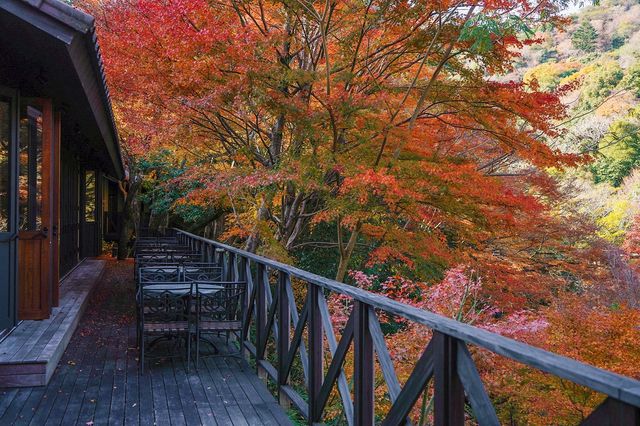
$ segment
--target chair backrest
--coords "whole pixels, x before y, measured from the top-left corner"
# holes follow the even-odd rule
[[[220,325],[219,329],[231,329],[236,330],[240,329],[245,301],[247,285],[244,281],[225,282],[213,281],[195,281],[195,289],[198,296],[197,299],[198,317],[200,321],[205,321],[219,323]],[[205,291],[207,287],[223,287],[219,290],[210,292]]]
[[[154,282],[140,288],[140,313],[143,323],[166,323],[190,321],[192,313],[191,304],[193,289],[193,283],[180,283]]]
[[[209,282],[222,281],[223,270],[221,267],[208,265],[209,266],[203,266],[196,264],[184,264],[182,268],[183,270],[183,276],[186,281],[198,281]]]
[[[170,255],[162,254],[145,254],[143,255],[136,255],[134,262],[134,277],[138,280],[139,271],[141,268],[146,267],[158,265],[166,265],[174,263]]]
[[[158,282],[178,282],[183,281],[181,278],[181,270],[179,265],[175,264],[156,264],[151,266],[142,266],[139,268],[138,275],[139,281],[141,285],[146,285],[147,283]]]
[[[201,261],[202,255],[197,253],[191,253],[176,252],[172,253],[168,253],[173,261],[184,263],[187,262]]]
[[[218,267],[222,268],[222,267],[219,263],[215,262],[207,262],[185,261],[187,262],[183,262],[183,264],[186,268],[186,266],[195,267]]]
[[[157,252],[152,253],[145,253],[137,254],[135,258],[136,265],[140,265],[144,263],[148,263],[152,262],[159,263],[172,263],[172,258],[171,254],[167,253]]]

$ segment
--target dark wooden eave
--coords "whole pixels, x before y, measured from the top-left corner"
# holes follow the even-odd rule
[[[19,88],[23,96],[51,97],[72,121],[73,131],[81,135],[88,142],[86,147],[82,147],[103,170],[120,180],[125,176],[117,131],[114,120],[100,52],[95,31],[94,18],[58,0],[0,0],[0,7],[0,75],[0,83]]]

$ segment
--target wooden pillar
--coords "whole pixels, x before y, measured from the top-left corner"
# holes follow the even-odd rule
[[[373,343],[369,327],[369,323],[370,307],[364,303],[356,301],[354,307],[355,322],[354,327],[354,382],[355,407],[354,414],[355,426],[372,426],[374,423],[374,366]]]
[[[319,301],[321,288],[309,282],[308,287],[308,334],[309,347],[308,356],[309,375],[308,386],[309,416],[309,424],[320,423],[322,416],[322,411],[319,402],[319,395],[323,379],[323,354],[322,321]]]
[[[287,288],[290,284],[290,278],[288,274],[279,270],[278,283],[278,389],[279,401],[281,405],[288,408],[289,404],[289,400],[281,389],[281,388],[287,384],[288,376],[285,366],[288,355],[290,343],[290,309]]]
[[[457,352],[458,348],[456,339],[440,332],[435,332],[433,337],[435,346],[434,367],[434,422],[436,426],[464,426],[464,403],[465,401],[464,390],[458,375],[457,368]]]
[[[266,306],[266,289],[263,282],[265,274],[265,265],[261,263],[257,263],[256,289],[256,317],[255,321],[256,325],[256,341],[257,345],[256,350],[256,365],[259,375],[261,375],[259,361],[263,360],[266,347],[266,338],[267,334],[266,325],[266,319],[267,315]]]
[[[238,273],[236,262],[236,257],[235,253],[229,252],[228,251],[227,264],[227,273],[224,278],[228,281],[235,281],[237,276],[237,271]]]

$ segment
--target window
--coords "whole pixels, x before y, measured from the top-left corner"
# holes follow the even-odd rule
[[[85,222],[95,222],[96,218],[96,175],[95,171],[86,171],[85,174]]]
[[[0,97],[0,232],[9,232],[10,196],[11,189],[10,174],[10,159],[11,137],[11,103],[9,99],[4,99]]]
[[[42,159],[43,137],[43,115],[41,111],[30,106],[24,106],[21,111],[20,128],[19,157],[19,230],[37,230],[41,228],[42,222],[41,210],[42,206]]]

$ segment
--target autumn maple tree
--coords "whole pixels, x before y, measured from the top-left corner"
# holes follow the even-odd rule
[[[519,226],[542,207],[526,189],[504,179],[505,175],[526,173],[528,167],[556,165],[574,160],[548,148],[543,137],[554,134],[551,121],[562,117],[564,111],[556,95],[538,91],[535,86],[487,80],[487,74],[506,70],[529,33],[528,25],[553,19],[554,5],[448,2],[281,2],[134,1],[100,4],[102,42],[120,116],[146,146],[170,143],[189,156],[192,167],[181,179],[200,182],[182,201],[195,204],[216,201],[231,212],[227,236],[243,239],[247,248],[286,256],[309,227],[324,221],[336,225],[332,243],[340,257],[336,277],[343,280],[355,245],[361,237],[375,247],[369,254],[369,264],[397,261],[412,266],[415,262],[457,256],[471,246],[484,245],[497,233]]]
[[[561,133],[558,123],[568,114],[560,99],[572,86],[560,86],[549,92],[534,78],[519,83],[499,78],[511,70],[522,45],[538,43],[533,30],[539,26],[563,24],[559,2],[500,1],[292,0],[166,0],[85,0],[80,3],[97,17],[98,29],[120,129],[134,158],[147,158],[162,151],[180,171],[163,174],[173,208],[189,206],[223,212],[226,224],[219,238],[281,260],[294,261],[302,247],[331,251],[336,265],[329,272],[338,280],[362,285],[362,278],[377,270],[385,273],[375,290],[431,310],[524,339],[537,338],[549,322],[535,323],[534,313],[566,300],[559,296],[575,287],[582,291],[599,278],[608,276],[590,237],[590,224],[564,208],[552,172],[587,161],[587,157],[559,151],[547,142]],[[425,330],[400,329],[391,344],[411,346],[412,336]],[[445,308],[445,303],[470,291],[456,309]],[[409,287],[414,297],[402,293]]]

